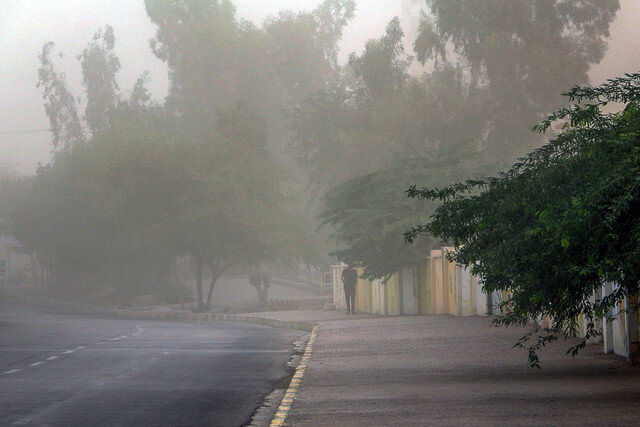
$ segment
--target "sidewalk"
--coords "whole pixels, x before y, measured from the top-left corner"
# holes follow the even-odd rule
[[[481,317],[459,318],[444,316],[373,318],[360,315],[353,317],[334,312],[297,312],[306,321],[317,321],[321,324],[306,373],[286,422],[291,425],[371,425],[510,424],[602,424],[631,425],[640,421],[640,369],[629,367],[625,361],[616,356],[602,354],[600,345],[590,345],[575,358],[564,355],[568,342],[555,343],[541,354],[542,371],[526,368],[526,352],[510,348],[526,329],[490,327],[490,319]]]

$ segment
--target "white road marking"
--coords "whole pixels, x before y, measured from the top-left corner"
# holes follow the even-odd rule
[[[76,347],[76,350],[80,350],[86,348],[83,346],[78,346],[80,347]]]
[[[70,354],[75,352],[75,350],[66,350],[68,351],[64,351],[63,354]]]
[[[28,366],[35,367],[43,364],[46,362],[35,362],[31,364]]]
[[[167,355],[171,353],[168,352],[163,352],[163,355]]]
[[[20,369],[14,369],[4,372],[6,374],[11,374],[16,373],[22,370]]]
[[[51,356],[46,359],[48,360],[54,360],[58,358],[58,356]]]
[[[107,343],[104,341],[100,341],[102,342],[98,342],[97,344],[103,344]]]
[[[111,338],[108,340],[112,341],[115,341],[120,339],[122,338],[116,337],[115,338]]]

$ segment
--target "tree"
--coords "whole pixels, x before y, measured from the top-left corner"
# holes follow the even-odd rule
[[[609,36],[609,27],[619,7],[618,0],[591,0],[578,2],[562,0],[543,1],[511,0],[492,0],[479,2],[471,0],[425,0],[429,14],[423,13],[414,47],[418,58],[421,62],[446,60],[451,57],[467,66],[469,78],[477,80],[487,87],[491,96],[487,101],[486,109],[491,113],[485,126],[487,150],[491,156],[509,160],[543,143],[539,136],[524,134],[526,130],[546,113],[562,106],[560,91],[576,83],[581,84],[588,82],[588,72],[591,65],[600,61],[606,50],[605,38]]]
[[[36,87],[42,87],[45,110],[50,121],[53,138],[52,142],[53,150],[66,151],[75,143],[82,142],[86,139],[84,128],[78,115],[76,101],[67,86],[64,73],[57,72],[50,56],[51,50],[54,46],[54,42],[48,42],[44,46],[39,57],[41,65],[38,71],[39,79]]]
[[[403,232],[414,225],[426,221],[437,205],[434,201],[426,206],[416,201],[403,197],[403,191],[414,182],[430,182],[434,185],[444,185],[461,177],[470,177],[478,175],[487,170],[482,165],[480,153],[469,153],[464,157],[444,152],[429,158],[403,159],[394,166],[352,179],[328,191],[325,196],[325,209],[321,215],[324,223],[332,226],[334,230],[332,236],[340,248],[332,254],[345,262],[364,266],[364,275],[372,279],[387,277],[403,268],[412,266],[425,259],[428,250],[438,246],[438,240],[428,238],[422,239],[415,245],[408,245],[403,238]]]
[[[156,56],[168,64],[171,86],[165,107],[179,112],[178,131],[194,157],[189,159],[192,170],[198,175],[198,184],[179,222],[186,252],[195,258],[199,308],[203,310],[209,307],[215,282],[221,271],[219,267],[248,262],[266,262],[291,251],[286,246],[306,246],[314,243],[290,237],[302,229],[294,225],[301,223],[286,210],[302,212],[292,201],[293,184],[281,166],[285,163],[279,155],[287,132],[286,117],[301,93],[312,90],[327,79],[334,67],[335,34],[341,31],[353,11],[352,0],[327,0],[315,12],[294,14],[288,12],[267,20],[262,29],[236,18],[232,2],[215,0],[194,2],[146,0],[145,4],[149,17],[159,27],[151,44]],[[213,272],[206,300],[202,286],[202,267],[208,264]]]
[[[321,91],[309,93],[294,111],[292,123],[293,127],[292,144],[296,161],[309,176],[312,189],[319,194],[347,180],[386,166],[390,166],[389,159],[398,148],[398,134],[392,135],[387,126],[393,123],[397,113],[405,110],[404,104],[408,79],[407,67],[409,60],[402,47],[402,32],[395,18],[388,26],[385,34],[379,40],[371,40],[366,44],[364,52],[359,56],[352,54],[349,59],[349,67],[341,71],[340,78],[326,83]]]
[[[98,31],[78,58],[81,64],[87,101],[85,117],[78,116],[76,100],[66,86],[64,73],[57,72],[50,56],[53,43],[46,43],[42,51],[38,87],[42,87],[46,110],[52,124],[54,163],[40,168],[18,205],[12,209],[12,229],[28,247],[36,251],[41,262],[50,271],[51,281],[60,284],[98,280],[122,288],[123,282],[130,281],[141,289],[157,284],[161,287],[166,285],[167,251],[150,249],[155,246],[166,247],[166,242],[159,240],[160,233],[152,227],[132,226],[138,212],[127,211],[133,205],[119,204],[136,190],[132,174],[138,173],[138,180],[154,180],[139,169],[139,164],[130,163],[144,146],[154,153],[162,150],[160,140],[165,142],[168,129],[160,121],[154,122],[157,111],[145,86],[146,73],[138,79],[128,99],[120,97],[115,76],[121,66],[113,51],[115,40],[112,28],[108,26]],[[138,201],[149,199],[155,186],[150,184],[146,191],[136,197]],[[128,180],[126,190],[115,185]],[[161,137],[153,129],[162,129],[165,135]],[[156,170],[164,174],[168,171],[160,166]],[[85,126],[91,131],[85,135]]]
[[[349,57],[349,64],[353,69],[355,76],[363,81],[362,88],[366,88],[375,97],[391,96],[397,94],[403,87],[407,80],[409,65],[412,59],[405,54],[403,39],[404,34],[401,28],[399,18],[395,17],[388,24],[384,35],[378,39],[371,39],[366,43],[363,54],[359,57],[353,52]]]
[[[462,68],[448,63],[438,64],[431,72],[418,76],[408,74],[410,58],[404,51],[402,33],[397,19],[393,19],[389,24],[384,35],[378,39],[367,42],[361,55],[352,54],[340,81],[327,85],[323,91],[308,95],[295,112],[293,122],[293,147],[297,162],[308,173],[312,189],[320,194],[350,179],[383,168],[392,167],[398,159],[415,157],[429,157],[436,151],[461,144],[483,149],[484,128],[487,118],[486,107],[486,90],[475,81],[468,81]]]
[[[249,271],[249,284],[255,288],[258,295],[258,299],[260,304],[266,304],[268,297],[268,292],[270,287],[271,281],[271,277],[264,264],[258,263],[258,264],[252,265]]]
[[[158,290],[169,285],[166,280],[172,246],[166,240],[166,228],[177,205],[167,202],[167,195],[181,193],[175,182],[180,183],[182,164],[176,164],[175,141],[162,125],[166,121],[151,112],[137,114],[116,114],[110,124],[92,136],[85,143],[72,145],[67,152],[57,153],[50,165],[40,167],[20,203],[12,213],[12,230],[25,246],[37,251],[43,264],[51,269],[54,281],[61,286],[83,282],[109,284],[125,294],[134,290]]]
[[[185,141],[186,164],[193,175],[194,184],[182,195],[184,208],[176,221],[174,240],[178,248],[196,260],[197,286],[200,310],[209,310],[215,282],[225,269],[232,265],[245,265],[261,261],[267,261],[286,252],[284,225],[291,216],[286,210],[287,206],[281,183],[283,175],[270,159],[263,123],[257,114],[244,105],[238,104],[234,109],[219,113],[217,134],[207,141]],[[206,300],[202,288],[202,265],[210,266],[212,276]]]
[[[115,43],[113,29],[109,24],[95,32],[93,39],[77,58],[81,64],[84,84],[87,96],[85,112],[85,119],[92,134],[108,124],[108,114],[118,103],[119,89],[116,79],[116,75],[120,68],[120,61],[113,51]]]
[[[566,332],[575,332],[577,316],[583,315],[587,321],[587,331],[581,342],[567,351],[574,355],[589,339],[597,334],[595,319],[604,316],[626,296],[637,293],[640,276],[640,239],[640,191],[638,185],[640,149],[640,73],[611,80],[597,88],[577,86],[563,95],[576,104],[550,116],[534,129],[546,132],[553,123],[564,123],[563,131],[541,148],[527,155],[507,171],[495,177],[450,185],[437,190],[412,187],[408,192],[409,197],[443,202],[429,221],[405,234],[408,241],[414,241],[418,236],[431,234],[458,248],[448,256],[458,263],[470,267],[481,279],[486,292],[509,291],[512,296],[502,304],[508,312],[496,320],[497,325],[524,324],[541,316],[549,316],[554,322],[549,330],[543,331],[536,324],[516,345],[528,348],[530,366],[539,366],[537,351]],[[616,292],[592,302],[591,297],[606,281],[619,284]],[[601,111],[611,103],[623,103],[625,108],[621,112],[607,113]]]
[[[343,29],[354,16],[355,0],[328,0],[319,4],[317,8],[310,12],[281,11],[276,17],[270,17],[265,20],[263,28],[270,59],[276,74],[286,89],[286,94],[292,98],[288,103],[297,103],[308,94],[322,90],[328,81],[333,81],[338,78],[339,68],[337,60],[338,48],[337,44],[342,36]]]
[[[352,18],[355,5],[353,0],[324,0],[315,11],[295,13],[286,11],[265,20],[262,28],[236,18],[235,9],[230,1],[212,0],[194,2],[146,0],[145,6],[150,19],[159,27],[151,43],[151,47],[158,58],[166,62],[169,69],[171,86],[167,100],[167,106],[191,115],[194,122],[215,126],[216,109],[231,109],[236,103],[241,102],[262,115],[268,128],[267,132],[271,151],[285,152],[288,130],[288,115],[305,94],[314,92],[323,86],[327,80],[333,80],[336,67],[337,43],[347,22]]]
[[[404,188],[417,180],[445,185],[450,180],[470,178],[492,169],[482,151],[485,91],[475,82],[466,80],[463,70],[450,64],[439,64],[432,72],[418,77],[410,76],[407,70],[409,59],[404,51],[399,20],[393,19],[381,39],[368,41],[361,56],[351,55],[350,66],[353,70],[353,83],[308,98],[297,118],[298,151],[303,155],[313,182],[324,192],[321,219],[327,227],[339,249],[332,254],[343,260],[361,264],[369,278],[384,277],[424,259],[427,249],[436,243],[425,241],[413,248],[403,241],[402,232],[413,224],[426,221],[436,204],[426,210],[414,201],[406,201],[403,196]]]

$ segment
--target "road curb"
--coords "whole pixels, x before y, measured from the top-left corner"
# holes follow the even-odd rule
[[[166,312],[118,309],[113,311],[110,310],[106,313],[115,315],[119,318],[141,320],[172,320],[195,321],[205,321],[228,322],[250,324],[278,328],[302,330],[300,331],[311,332],[318,324],[314,322],[299,321],[291,320],[284,320],[264,317],[235,314],[218,314],[204,313],[182,312]]]
[[[303,355],[297,367],[292,379],[278,408],[270,424],[271,427],[286,425],[286,419],[296,398],[299,386],[307,369],[319,327],[319,325],[315,325],[312,330]]]

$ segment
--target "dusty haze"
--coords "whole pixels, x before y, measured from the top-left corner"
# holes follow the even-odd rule
[[[74,93],[81,94],[81,78],[79,65],[75,57],[84,47],[98,27],[112,23],[116,37],[116,52],[123,66],[118,76],[122,91],[129,89],[138,75],[146,69],[150,70],[151,78],[149,86],[155,97],[161,100],[166,95],[167,87],[166,67],[149,51],[148,40],[153,36],[155,29],[146,15],[142,1],[116,0],[4,0],[0,18],[0,127],[0,166],[23,173],[32,173],[39,162],[48,162],[50,149],[49,124],[42,103],[40,92],[34,85],[37,79],[38,57],[44,43],[51,41],[56,42],[56,52],[60,51],[66,56],[60,63],[60,69],[67,71],[68,81]],[[608,52],[602,62],[591,69],[590,76],[595,83],[622,73],[640,70],[640,29],[640,2],[633,0],[621,0],[621,8],[612,26]],[[390,19],[402,15],[405,27],[415,21],[415,16],[422,2],[391,0],[359,0],[356,17],[348,26],[340,45],[342,62],[353,51],[360,52],[368,39],[380,36]],[[282,9],[307,10],[314,8],[320,1],[314,0],[235,0],[238,16],[260,24],[267,15],[277,14]],[[412,28],[405,28],[405,32],[411,33]]]

